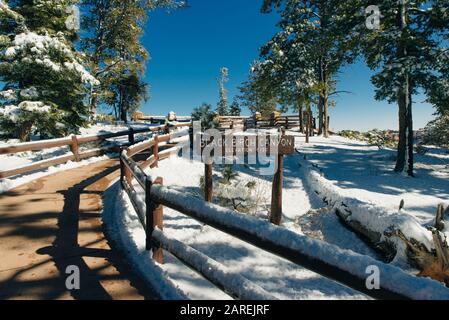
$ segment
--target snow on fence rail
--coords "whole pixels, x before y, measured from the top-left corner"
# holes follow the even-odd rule
[[[135,154],[135,150],[131,148],[121,154],[121,186],[128,194],[146,233],[147,250],[153,250],[153,257],[157,262],[163,263],[162,249],[166,250],[211,281],[236,297],[247,297],[248,292],[237,291],[230,280],[224,280],[230,276],[220,264],[208,260],[203,255],[176,241],[165,238],[160,230],[163,230],[163,206],[170,208],[257,247],[281,257],[374,298],[385,299],[429,299],[434,300],[449,299],[449,290],[437,281],[413,276],[394,266],[380,262],[368,256],[361,255],[349,250],[344,250],[334,245],[306,237],[259,219],[241,214],[171,189],[164,187],[162,178],[153,179],[150,175],[146,175],[141,168],[128,154]],[[380,270],[380,290],[371,290],[367,288],[368,269],[376,267]],[[133,187],[132,179],[136,179],[145,192],[145,200],[139,198]],[[155,160],[161,160],[155,151],[157,142],[145,145],[152,146]],[[261,293],[252,286],[247,286],[248,290]],[[204,262],[212,269],[205,269]],[[176,148],[172,148],[167,150],[171,152]]]
[[[36,151],[59,147],[69,146],[72,154],[69,154],[41,161],[36,162],[17,168],[0,171],[0,178],[7,178],[13,176],[47,168],[56,165],[62,164],[70,161],[74,161],[78,162],[84,159],[99,156],[114,150],[119,151],[121,146],[128,145],[133,145],[135,142],[135,135],[138,134],[164,131],[169,132],[171,128],[179,128],[188,126],[191,124],[176,124],[172,125],[166,125],[148,128],[142,128],[136,129],[130,128],[129,130],[112,133],[104,133],[95,135],[81,136],[72,135],[72,136],[63,138],[24,143],[0,147],[0,155],[8,154],[12,154],[29,151]],[[108,140],[109,138],[128,136],[128,143],[102,148],[97,148],[80,152],[79,147],[82,144]]]

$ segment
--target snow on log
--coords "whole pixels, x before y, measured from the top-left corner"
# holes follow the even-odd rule
[[[443,208],[439,207],[437,213],[435,230],[429,230],[422,226],[413,216],[408,214],[403,209],[405,202],[401,201],[398,212],[389,210],[372,203],[364,202],[346,194],[343,190],[325,178],[311,166],[306,164],[300,164],[302,170],[307,182],[313,189],[336,213],[348,226],[366,238],[387,256],[396,259],[401,258],[421,271],[420,276],[430,277],[449,285],[449,270],[444,261],[449,259],[449,252],[446,241],[441,238],[441,233],[436,229],[444,229],[443,216]]]
[[[239,299],[246,300],[278,300],[262,288],[258,286],[242,276],[229,271],[227,267],[212,259],[191,247],[184,244],[179,241],[167,238],[162,231],[157,229],[153,231],[153,237],[161,247],[168,251],[184,263],[200,273],[207,279],[219,287],[224,289],[225,292]]]
[[[151,190],[151,196],[156,202],[180,212],[256,246],[305,267],[326,277],[330,278],[375,298],[388,299],[398,299],[402,298],[439,300],[440,299],[449,299],[449,290],[440,283],[429,279],[419,278],[409,274],[397,267],[380,262],[368,256],[361,255],[349,250],[344,250],[334,245],[300,235],[284,228],[280,228],[262,220],[240,214],[162,186],[154,186]],[[367,271],[373,266],[379,267],[381,278],[381,290],[368,290],[366,285]]]

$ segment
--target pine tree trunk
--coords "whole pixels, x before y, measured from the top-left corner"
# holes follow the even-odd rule
[[[412,89],[410,84],[411,80],[409,78],[409,94],[407,112],[408,137],[408,168],[407,172],[409,176],[414,176],[414,141],[413,120],[413,108],[412,93]]]
[[[306,143],[309,143],[310,141],[310,114],[311,116],[310,108],[307,108],[306,117]]]
[[[97,96],[95,92],[93,90],[92,92],[91,103],[90,108],[91,116],[95,116],[97,113]]]
[[[22,142],[28,142],[30,139],[30,135],[32,130],[33,124],[32,122],[26,122],[17,127],[17,133],[18,139]]]
[[[399,140],[397,160],[395,170],[397,172],[404,172],[407,164],[407,174],[410,176],[414,176],[414,141],[413,124],[412,101],[412,82],[407,66],[404,67],[403,85],[398,94],[399,120]],[[404,0],[399,3],[398,18],[398,24],[404,32],[408,25],[408,0]],[[408,49],[403,40],[399,40],[398,49],[398,60],[403,61],[408,55]]]
[[[323,99],[324,102],[323,107],[323,134],[325,138],[329,138],[329,133],[328,114],[328,104],[327,89],[324,91],[326,91],[325,95]]]
[[[318,134],[321,135],[327,136],[326,130],[327,104],[328,104],[327,100],[328,100],[326,92],[327,92],[327,82],[325,66],[325,61],[323,57],[320,57],[319,62],[319,82],[324,88],[320,90],[319,98],[318,103],[319,119],[319,123]]]
[[[297,108],[299,113],[300,132],[303,133],[304,133],[304,124],[303,113],[303,109],[302,105],[298,100],[297,104]]]
[[[319,114],[318,119],[318,133],[319,135],[323,134],[323,129],[324,110],[323,105],[324,107],[324,102],[322,96],[320,96],[318,102],[318,110]]]
[[[120,98],[119,102],[120,118],[124,123],[127,123],[128,119],[127,118],[127,111],[125,105],[125,103],[123,97],[123,89],[124,88],[120,87]]]
[[[395,170],[397,172],[403,172],[405,167],[406,160],[407,144],[407,113],[406,100],[405,95],[401,92],[398,97],[399,119],[399,139],[397,157],[396,165]]]

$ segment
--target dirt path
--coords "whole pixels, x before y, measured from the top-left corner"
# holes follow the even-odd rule
[[[150,290],[143,285],[143,281],[135,277],[123,263],[119,253],[112,251],[102,229],[101,215],[102,201],[101,196],[112,180],[118,176],[118,162],[114,160],[107,160],[79,168],[50,175],[17,188],[4,195],[0,195],[0,299],[141,299],[154,297]],[[80,289],[68,291],[66,287],[66,280],[69,275],[66,271],[68,266],[77,266],[80,271]]]

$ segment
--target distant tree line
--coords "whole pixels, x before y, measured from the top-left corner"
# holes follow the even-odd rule
[[[328,136],[329,126],[327,122],[330,106],[336,105],[331,98],[341,93],[337,90],[338,74],[344,66],[352,63],[359,57],[363,58],[369,68],[375,72],[372,81],[376,89],[376,100],[385,100],[398,106],[400,140],[395,171],[414,175],[413,105],[416,94],[423,93],[435,108],[440,119],[432,125],[433,129],[442,127],[441,122],[446,119],[449,108],[449,50],[447,45],[449,40],[449,2],[445,0],[376,0],[372,1],[360,0],[349,1],[333,0],[264,0],[261,11],[266,13],[276,10],[281,17],[277,25],[280,29],[260,51],[260,59],[252,65],[248,79],[241,88],[241,102],[253,112],[267,113],[278,108],[285,110],[290,108],[301,113],[314,105],[318,111],[318,120],[319,133]]]

